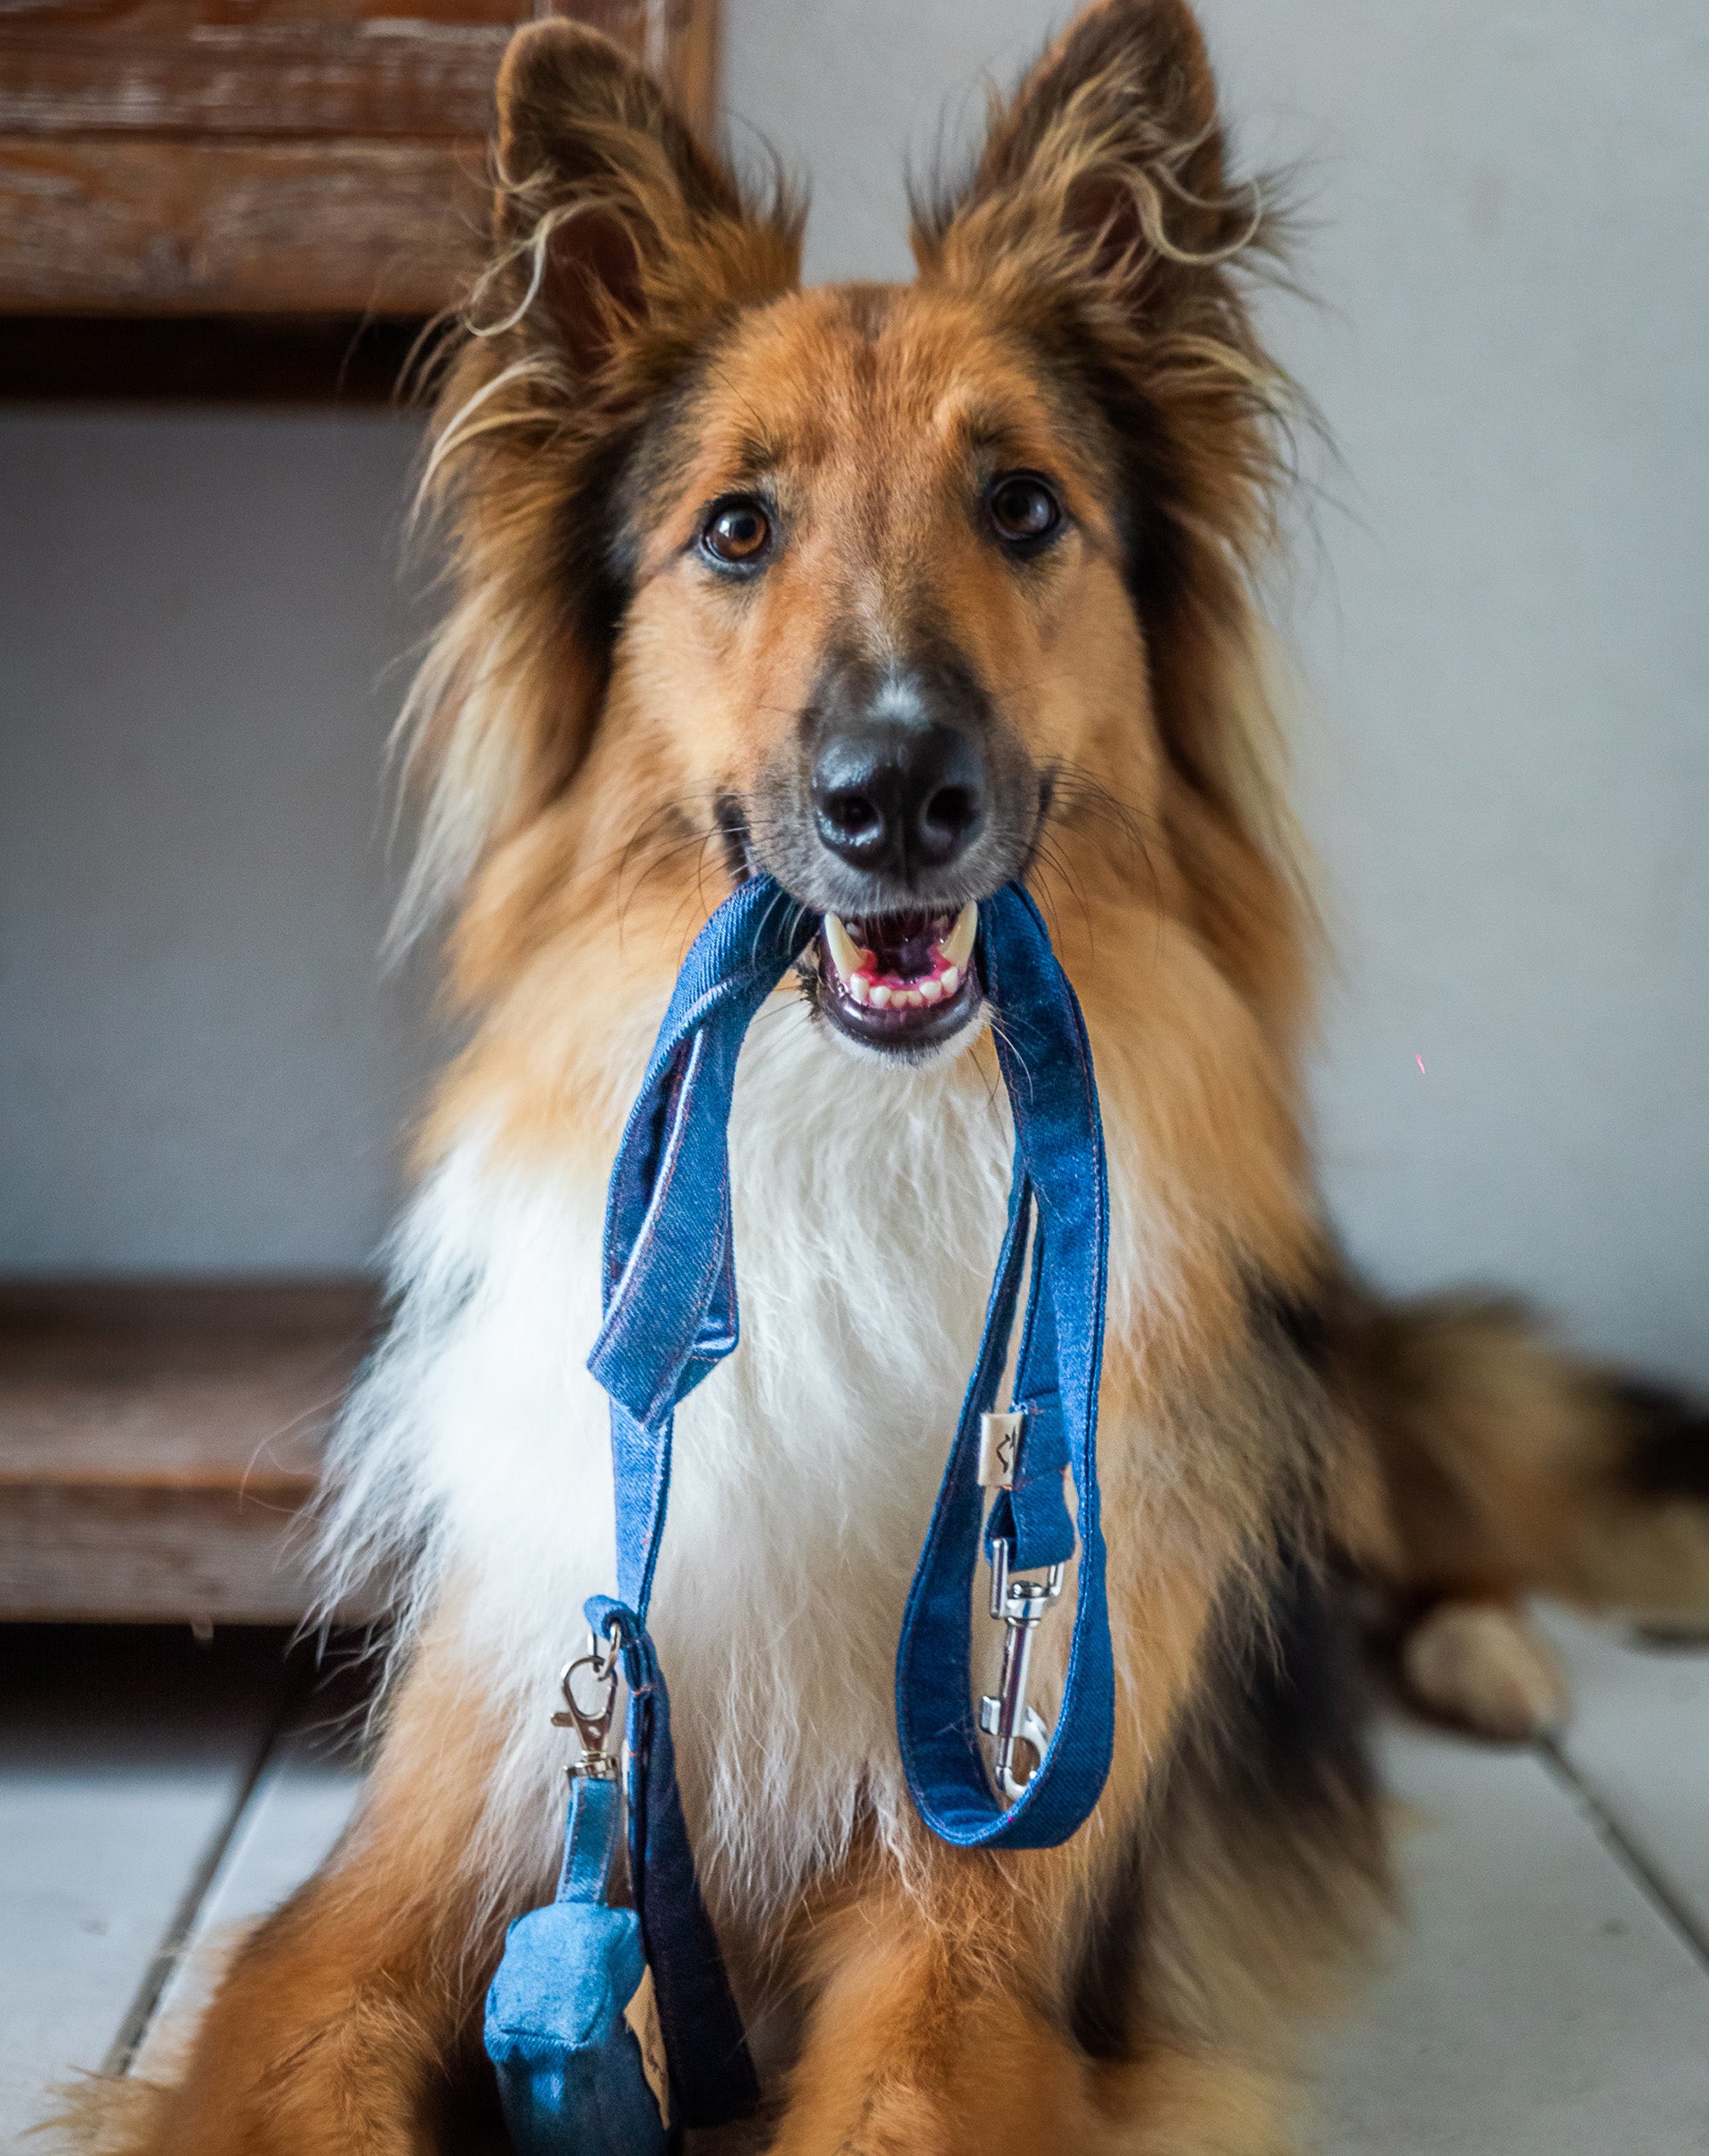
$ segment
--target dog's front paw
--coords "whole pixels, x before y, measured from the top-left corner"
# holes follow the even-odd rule
[[[1566,1677],[1555,1651],[1519,1608],[1502,1602],[1443,1601],[1416,1625],[1403,1642],[1400,1659],[1405,1684],[1418,1703],[1433,1714],[1484,1737],[1505,1742],[1528,1742],[1556,1732],[1566,1721],[1570,1703]]]

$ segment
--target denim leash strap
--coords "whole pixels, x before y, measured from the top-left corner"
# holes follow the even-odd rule
[[[1011,886],[981,906],[984,982],[998,1021],[992,1032],[1016,1135],[1008,1220],[980,1348],[944,1479],[903,1617],[895,1676],[898,1735],[911,1792],[926,1823],[944,1840],[962,1847],[1043,1848],[1065,1841],[1091,1812],[1107,1777],[1114,1749],[1114,1688],[1097,1473],[1096,1431],[1107,1271],[1107,1171],[1089,1042],[1079,1007],[1032,899]],[[1006,1541],[1010,1568],[1062,1564],[1080,1542],[1075,1609],[1060,1710],[1044,1756],[1018,1797],[1005,1806],[992,1789],[971,1713],[971,1592],[979,1544],[983,1490],[977,1473],[982,1417],[992,1408],[1011,1334],[1029,1220],[1033,1228],[1030,1291],[1013,1395],[1026,1428],[1012,1485],[993,1504],[985,1542]],[[1065,1464],[1075,1485],[1076,1519],[1070,1522],[1061,1495]]]
[[[628,1696],[626,1725],[630,1886],[652,1967],[676,2116],[688,2127],[713,2127],[749,2114],[757,2103],[757,2085],[697,1876],[676,1781],[667,1690],[645,1622],[668,1499],[675,1407],[738,1343],[726,1133],[737,1061],[749,1025],[814,931],[814,921],[770,881],[745,884],[700,933],[681,971],[616,1156],[607,1200],[603,1252],[604,1318],[587,1366],[610,1397],[619,1596],[588,1599],[587,1623],[619,1647]]]
[[[1032,899],[1012,886],[981,904],[980,959],[1016,1138],[1008,1220],[974,1372],[903,1619],[896,1666],[897,1733],[911,1795],[929,1828],[958,1846],[1043,1847],[1065,1840],[1092,1811],[1106,1779],[1114,1742],[1114,1685],[1097,1484],[1096,1428],[1107,1251],[1107,1177],[1090,1055],[1080,1009]],[[717,2125],[752,2110],[757,2087],[697,1878],[674,1774],[667,1694],[645,1622],[668,1496],[675,1407],[738,1343],[726,1129],[739,1053],[748,1026],[818,927],[769,877],[745,883],[711,918],[685,960],[615,1159],[604,1224],[604,1319],[587,1366],[611,1398],[619,1595],[588,1600],[588,1623],[619,1646],[628,1688],[629,1855],[633,1894],[655,1984],[676,2115],[688,2127]],[[993,1507],[984,1539],[1015,1568],[1061,1565],[1079,1547],[1073,1628],[1060,1711],[1039,1765],[1013,1803],[1001,1802],[983,1761],[971,1706],[971,1588],[981,1542],[980,1437],[1005,1366],[1031,1230],[1032,1274],[1013,1403],[1025,1415],[1012,1475]],[[1063,1469],[1073,1475],[1077,1512],[1071,1520],[1063,1496]]]

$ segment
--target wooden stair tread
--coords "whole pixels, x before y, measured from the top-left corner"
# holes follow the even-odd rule
[[[14,1284],[0,1286],[0,1617],[207,1617],[276,1622],[301,1617],[312,1599],[296,1524],[314,1487],[324,1436],[373,1329],[378,1297],[367,1281],[172,1284]]]
[[[317,1472],[320,1439],[350,1374],[352,1358],[341,1343],[280,1347],[237,1341],[145,1343],[105,1340],[23,1355],[0,1337],[0,1486],[46,1480],[96,1486],[191,1487],[305,1495]]]

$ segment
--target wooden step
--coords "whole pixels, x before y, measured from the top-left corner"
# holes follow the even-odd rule
[[[314,1488],[325,1433],[372,1333],[379,1298],[370,1280],[0,1284],[0,1618],[293,1623],[312,1601],[301,1514]]]

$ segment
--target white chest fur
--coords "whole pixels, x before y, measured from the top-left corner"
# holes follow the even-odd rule
[[[673,1491],[651,1620],[671,1692],[680,1768],[714,1904],[737,1893],[751,1917],[843,1846],[863,1801],[887,1820],[902,1802],[890,1692],[899,1616],[967,1382],[1005,1214],[1011,1139],[1007,1106],[969,1058],[919,1071],[876,1070],[823,1037],[798,1001],[776,998],[756,1025],[741,1061],[730,1138],[742,1343],[679,1411]],[[470,1656],[514,1713],[513,1756],[495,1807],[494,1828],[527,1837],[548,1817],[565,1740],[547,1723],[555,1669],[580,1641],[582,1598],[613,1581],[611,1476],[604,1401],[583,1366],[596,1328],[603,1184],[498,1168],[472,1136],[424,1189],[398,1240],[401,1308],[392,1340],[354,1401],[341,1441],[342,1494],[333,1522],[334,1560],[348,1574],[371,1555],[409,1553],[420,1604],[458,1579]]]

